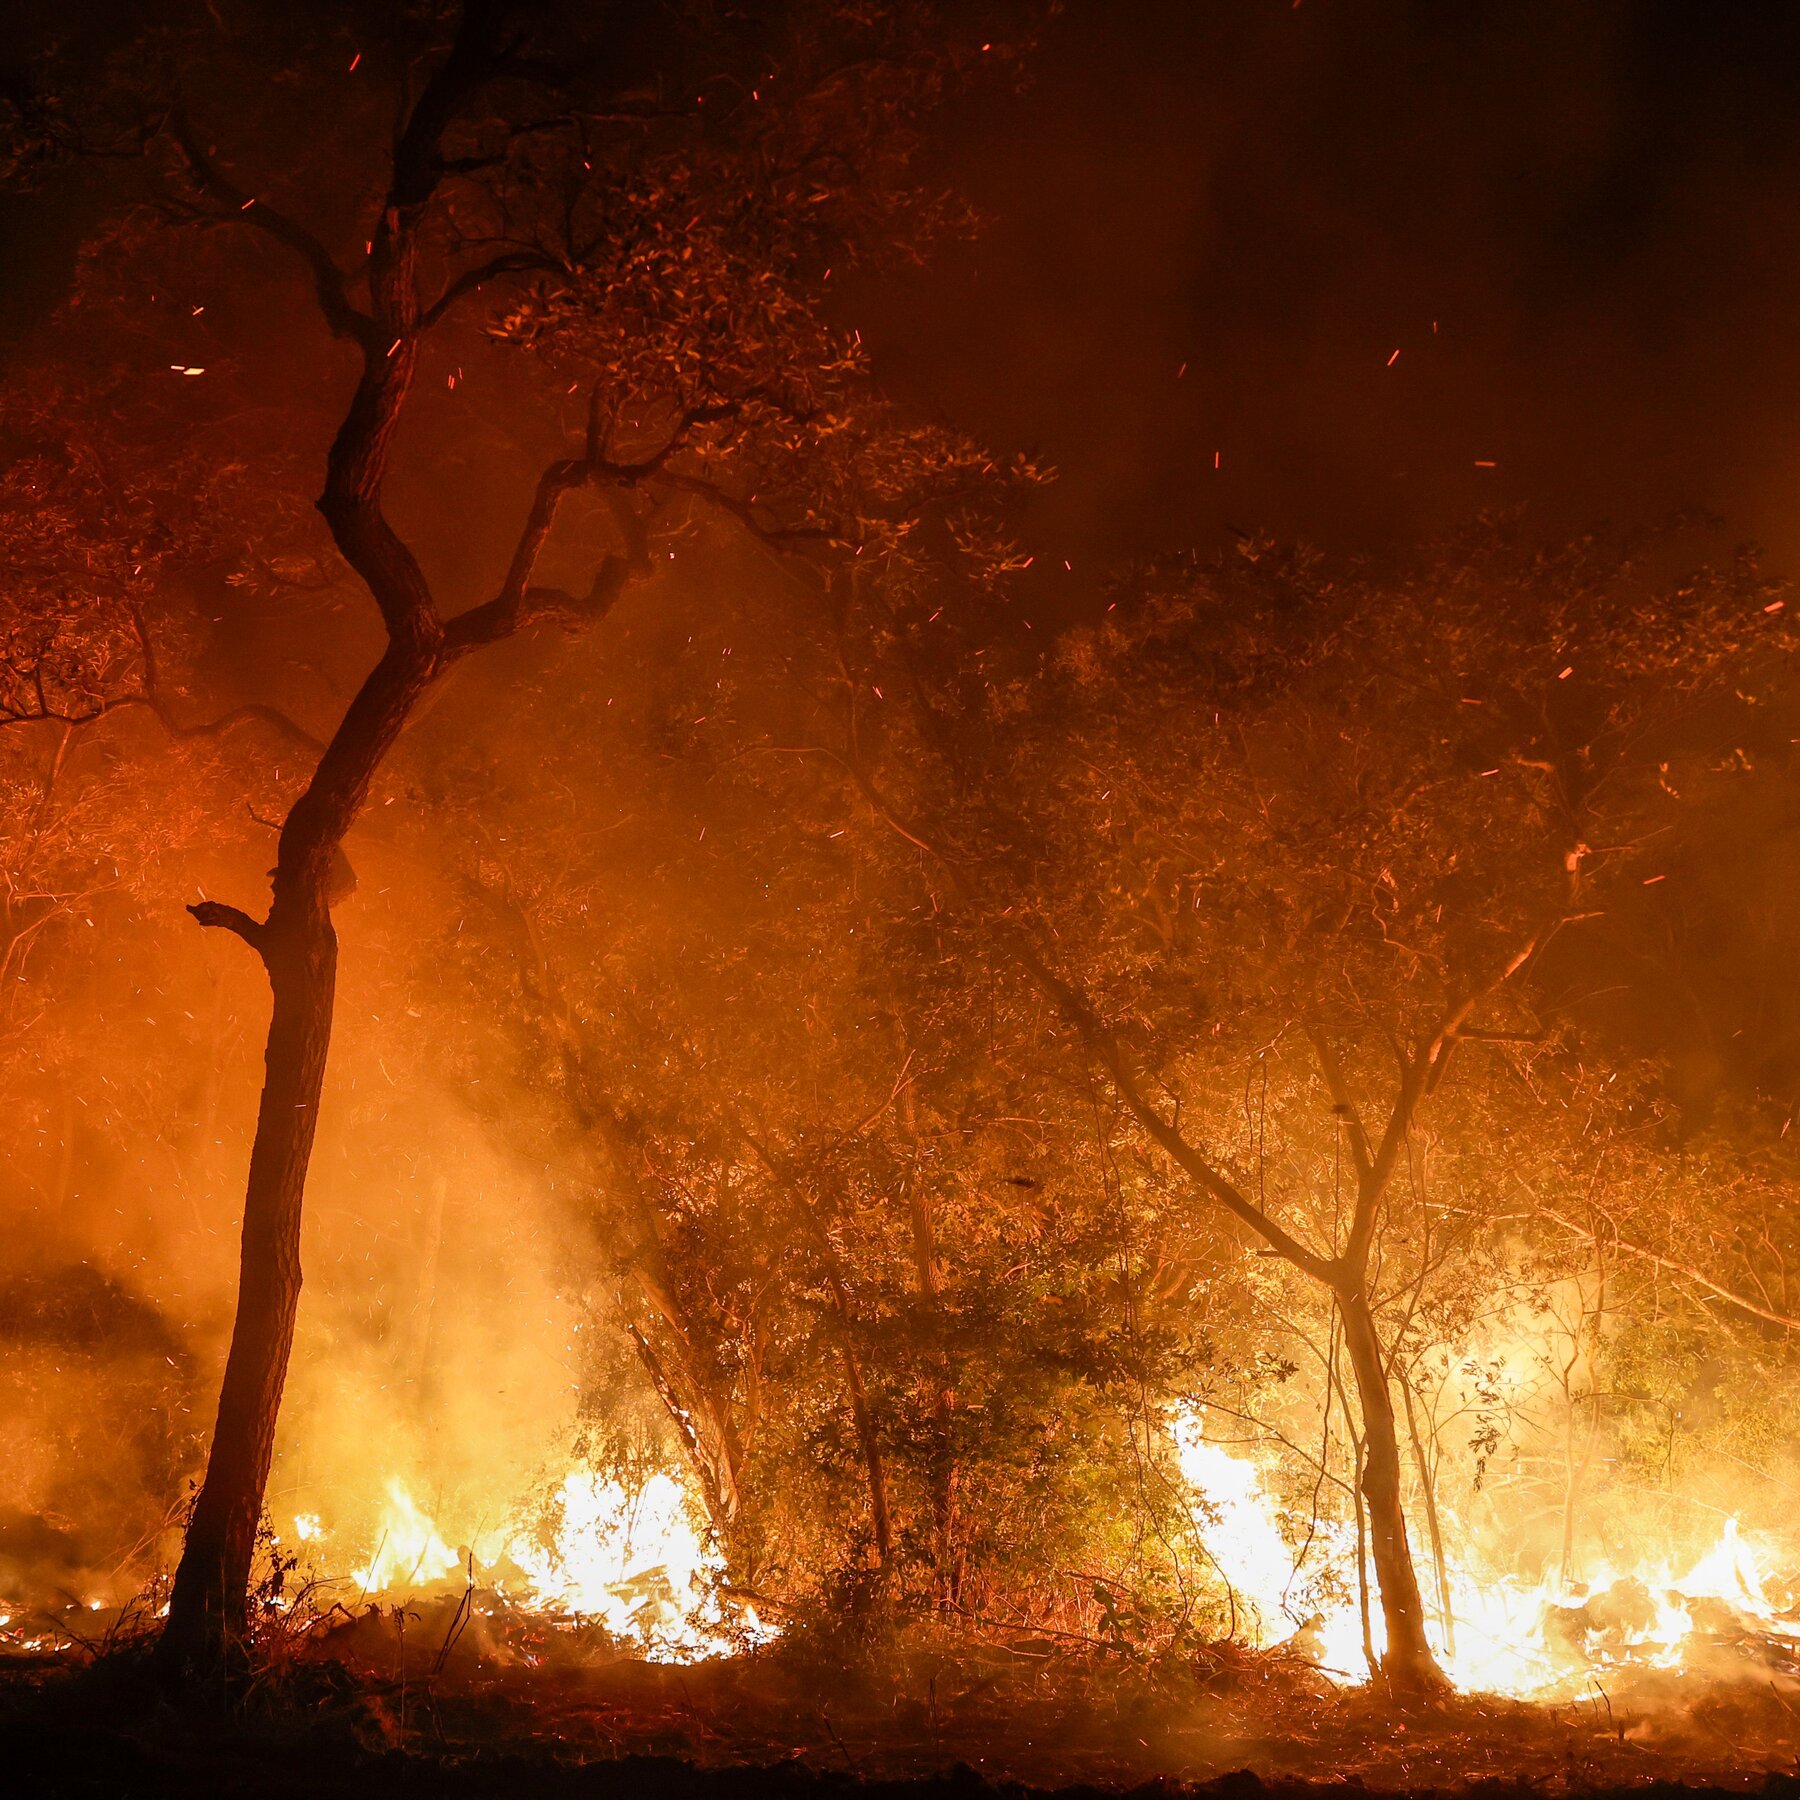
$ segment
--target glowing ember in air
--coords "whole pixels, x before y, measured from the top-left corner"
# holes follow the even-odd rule
[[[1710,1547],[1680,1573],[1678,1560],[1649,1554],[1628,1569],[1597,1562],[1584,1580],[1563,1591],[1553,1576],[1530,1582],[1453,1548],[1447,1568],[1455,1646],[1446,1645],[1440,1621],[1434,1621],[1433,1648],[1458,1688],[1542,1699],[1568,1697],[1607,1671],[1752,1668],[1756,1646],[1786,1654],[1800,1647],[1800,1624],[1771,1599],[1762,1559],[1729,1518]],[[1304,1518],[1282,1508],[1269,1492],[1259,1463],[1204,1438],[1201,1415],[1189,1411],[1171,1421],[1178,1466],[1195,1496],[1195,1527],[1219,1578],[1230,1586],[1237,1634],[1259,1648],[1287,1647],[1340,1684],[1367,1680],[1353,1529],[1340,1522]],[[1377,1657],[1386,1643],[1378,1604],[1371,1595],[1370,1637]]]

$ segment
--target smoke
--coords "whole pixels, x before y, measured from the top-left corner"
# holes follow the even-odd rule
[[[1794,27],[1763,9],[1724,10],[1708,35],[1647,4],[1480,12],[1409,5],[1106,6],[1084,0],[1052,28],[1035,87],[959,127],[940,155],[988,204],[993,228],[960,272],[844,299],[895,386],[1008,445],[1034,443],[1064,474],[1025,523],[1039,621],[1097,609],[1109,560],[1269,526],[1347,549],[1401,545],[1490,505],[1525,505],[1536,527],[1645,526],[1696,506],[1789,559],[1798,551],[1780,402],[1796,356],[1785,321],[1800,132],[1777,79]],[[603,1386],[630,1416],[656,1416],[605,1301],[609,1248],[545,1133],[506,1128],[541,1105],[541,1086],[483,1030],[480,993],[441,959],[462,925],[457,880],[479,833],[533,822],[500,794],[435,778],[471,742],[520,767],[536,753],[512,709],[551,682],[529,654],[508,652],[439,701],[350,844],[359,890],[343,908],[338,1034],[309,1198],[305,1298],[269,1503],[277,1531],[314,1517],[334,1541],[366,1548],[397,1479],[456,1547],[476,1541],[556,1465]],[[83,799],[156,824],[162,840],[66,906],[7,1003],[8,1272],[0,1280],[0,1599],[119,1599],[173,1550],[183,1489],[200,1468],[227,1337],[266,997],[241,944],[197,931],[181,909],[201,891],[255,904],[271,850],[228,755],[200,767],[147,729],[114,752],[80,748],[72,776]],[[1737,916],[1747,889],[1767,899],[1769,932],[1732,941],[1693,921],[1689,985],[1724,991],[1709,1019],[1664,1026],[1700,1089],[1767,1074],[1730,1047],[1735,1009],[1762,1006],[1786,955],[1787,787],[1772,783],[1739,851],[1716,860],[1712,914]],[[452,607],[480,598],[528,469],[503,402],[465,426],[484,371],[472,349],[465,384],[433,394],[424,426],[463,465],[452,516],[425,482],[395,502]],[[201,665],[209,676],[316,721],[338,706],[373,637],[360,601],[340,595],[315,609],[221,605]],[[570,682],[571,715],[596,734],[591,770],[556,804],[593,815],[591,848],[620,892],[655,875],[666,917],[706,916],[705,869],[667,851],[675,816],[612,834],[619,807],[589,688]],[[718,614],[702,582],[670,610],[642,661],[683,657],[687,626]],[[619,683],[637,729],[659,708],[661,671]]]
[[[1800,26],[1788,11],[1744,4],[1692,9],[1631,0],[1574,8],[1536,3],[1497,9],[1229,0],[1213,7],[1075,0],[1048,31],[1032,88],[965,121],[944,165],[986,205],[991,226],[956,277],[855,295],[855,319],[892,367],[993,441],[1031,443],[1062,471],[1033,537],[1043,610],[1104,558],[1191,543],[1210,549],[1259,527],[1345,549],[1416,542],[1486,506],[1526,506],[1538,530],[1632,529],[1693,508],[1723,519],[1719,544],[1760,539],[1784,569],[1800,554],[1783,395],[1791,382],[1800,128],[1788,100]]]

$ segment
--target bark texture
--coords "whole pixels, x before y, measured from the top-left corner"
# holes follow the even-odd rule
[[[300,1240],[302,1202],[329,1042],[335,983],[336,938],[327,914],[270,927],[265,952],[272,994],[265,1078],[246,1191],[237,1315],[225,1371],[206,1479],[195,1506],[174,1587],[163,1645],[165,1654],[188,1663],[213,1661],[244,1632],[248,1585],[262,1500],[273,1451],[276,1418],[296,1321],[301,1283]]]

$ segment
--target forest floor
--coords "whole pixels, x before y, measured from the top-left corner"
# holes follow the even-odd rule
[[[609,1800],[860,1800],[978,1800],[986,1793],[1205,1791],[1233,1800],[1350,1789],[1420,1795],[1597,1794],[1710,1790],[1800,1800],[1800,1684],[1738,1668],[1703,1678],[1635,1670],[1579,1702],[1551,1705],[1466,1696],[1400,1709],[1371,1689],[1335,1689],[1307,1668],[1230,1650],[1179,1662],[1008,1650],[922,1633],[885,1645],[879,1663],[854,1641],[775,1646],[749,1655],[681,1666],[570,1652],[504,1660],[464,1637],[446,1657],[432,1619],[414,1616],[404,1634],[377,1620],[292,1656],[224,1713],[177,1711],[153,1688],[141,1654],[125,1650],[75,1666],[47,1659],[0,1664],[0,1792],[85,1795],[607,1796]]]

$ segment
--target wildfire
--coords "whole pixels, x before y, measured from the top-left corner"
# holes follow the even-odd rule
[[[456,1570],[459,1558],[443,1541],[430,1517],[417,1506],[402,1481],[392,1477],[386,1485],[388,1502],[376,1548],[368,1564],[353,1571],[352,1577],[367,1594],[429,1586]],[[306,1540],[302,1519],[296,1521],[296,1535]]]
[[[1554,1574],[1532,1582],[1492,1566],[1469,1546],[1447,1560],[1450,1628],[1435,1620],[1433,1645],[1449,1678],[1461,1689],[1548,1700],[1578,1692],[1600,1671],[1623,1667],[1690,1670],[1711,1650],[1729,1654],[1749,1644],[1800,1653],[1800,1624],[1770,1598],[1763,1554],[1727,1518],[1712,1546],[1684,1568],[1668,1555],[1647,1555],[1628,1569],[1597,1562],[1584,1581],[1564,1587]],[[1178,1465],[1195,1498],[1194,1523],[1207,1555],[1231,1594],[1236,1632],[1257,1647],[1289,1646],[1335,1681],[1348,1684],[1369,1678],[1368,1647],[1378,1658],[1386,1644],[1379,1604],[1371,1593],[1365,1635],[1356,1532],[1343,1522],[1296,1517],[1268,1492],[1260,1465],[1204,1437],[1201,1415],[1188,1411],[1171,1422]]]
[[[723,1562],[692,1526],[685,1490],[667,1473],[653,1474],[633,1495],[617,1479],[603,1479],[590,1470],[573,1469],[559,1483],[548,1512],[548,1542],[523,1535],[511,1542],[511,1557],[525,1572],[533,1604],[599,1621],[613,1637],[640,1644],[654,1660],[684,1660],[717,1652],[723,1618],[714,1592]]]
[[[413,1595],[479,1579],[504,1606],[572,1624],[598,1624],[613,1639],[655,1661],[696,1661],[772,1635],[750,1609],[729,1617],[719,1594],[724,1559],[694,1521],[692,1496],[675,1476],[656,1471],[635,1485],[576,1463],[548,1488],[513,1508],[498,1528],[471,1531],[463,1548],[453,1549],[435,1517],[418,1503],[402,1478],[389,1478],[369,1557],[349,1577],[367,1598]],[[293,1521],[293,1534],[315,1560],[327,1552],[330,1536],[315,1513],[302,1513]]]

